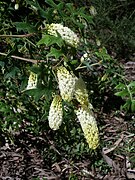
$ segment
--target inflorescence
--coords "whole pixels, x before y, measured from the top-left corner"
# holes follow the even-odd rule
[[[77,35],[69,28],[67,27],[65,27],[61,24],[57,24],[53,23],[49,25],[47,23],[46,27],[48,34],[51,35],[58,37],[59,34],[63,40],[68,44],[71,46],[75,47],[76,48],[78,47],[79,43],[79,39]]]
[[[71,71],[67,70],[64,66],[60,66],[57,70],[57,75],[58,85],[60,93],[60,95],[54,95],[54,97],[50,107],[48,119],[50,128],[57,131],[62,123],[63,113],[62,100],[69,102],[67,103],[72,103],[74,107],[74,111],[79,121],[85,137],[88,144],[91,149],[95,149],[98,147],[99,143],[99,134],[97,124],[92,110],[92,106],[90,102],[89,103],[88,93],[84,82],[82,78],[78,77],[74,76],[76,75]],[[56,36],[57,38],[60,34],[61,38],[65,41],[65,43],[73,47],[77,48],[79,44],[79,39],[77,36],[72,30],[67,27],[65,27],[61,24],[55,24],[53,23],[49,25],[46,25],[46,29],[49,35]],[[35,89],[37,85],[37,74],[31,72],[29,77],[28,84],[26,90],[33,89]],[[81,62],[83,62],[85,58],[89,58],[87,53],[82,57]],[[74,99],[76,103],[78,104],[74,104]]]
[[[60,66],[57,71],[58,83],[61,97],[56,95],[53,100],[51,105],[50,108],[48,120],[49,120],[49,125],[51,129],[56,130],[59,128],[62,122],[62,99],[65,101],[74,103],[73,102],[72,100],[76,99],[78,103],[79,107],[79,108],[74,110],[82,128],[84,135],[88,144],[91,149],[95,149],[98,147],[99,143],[99,134],[97,124],[92,110],[92,106],[90,102],[89,102],[87,90],[84,82],[81,78],[77,78],[73,73],[72,70],[70,73],[65,67],[61,66]]]

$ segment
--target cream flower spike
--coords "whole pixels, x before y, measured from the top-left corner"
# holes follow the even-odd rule
[[[73,96],[75,92],[75,84],[77,80],[77,77],[73,74],[72,70],[70,73],[65,67],[61,66],[60,66],[57,71],[58,83],[60,91],[61,96],[64,101],[68,101],[69,103],[73,98]]]
[[[30,72],[30,77],[29,75],[28,83],[26,89],[26,90],[35,89],[37,85],[37,74],[36,74],[32,72]]]
[[[88,98],[88,94],[85,83],[84,82],[82,78],[80,78],[76,81],[75,88],[75,97],[78,102],[82,105],[88,107],[90,109],[92,109],[92,105],[90,103]]]
[[[61,24],[53,23],[49,25],[48,23],[46,26],[46,28],[48,32],[48,34],[52,35],[57,37],[59,35],[56,33],[59,33],[62,39],[68,44],[76,48],[77,48],[77,47],[79,44],[79,39],[75,33],[69,28],[67,27],[65,27]]]
[[[59,95],[55,95],[52,102],[50,107],[48,119],[49,123],[49,127],[54,130],[58,130],[60,126],[62,123],[63,112],[62,107],[62,100],[60,96]]]
[[[93,114],[91,110],[90,112],[89,109],[85,107],[81,106],[83,107],[81,107],[77,110],[75,110],[75,112],[80,123],[83,131],[84,133],[84,135],[89,146],[89,148],[93,149],[93,150],[97,148],[99,144],[99,134],[97,124]]]

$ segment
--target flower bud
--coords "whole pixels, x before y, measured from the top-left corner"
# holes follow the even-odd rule
[[[15,10],[17,10],[19,9],[19,4],[15,4],[15,8],[14,6]]]

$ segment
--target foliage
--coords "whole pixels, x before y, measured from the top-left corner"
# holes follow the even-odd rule
[[[108,50],[113,53],[113,52],[117,54],[117,57],[122,58],[120,57],[125,58],[126,56],[126,60],[133,52],[134,54],[135,40],[134,35],[135,31],[135,27],[134,29],[135,23],[135,12],[133,7],[135,6],[135,1],[133,0],[129,1],[125,0],[126,1],[108,0],[105,1],[103,0],[95,1],[95,0],[91,2],[95,8],[97,12],[97,13],[96,17],[95,15],[93,20],[94,22],[94,28],[95,32],[99,39],[103,41],[104,46],[106,46]]]
[[[120,96],[121,97],[126,101],[124,105],[123,104],[122,109],[125,109],[123,110],[128,111],[135,112],[135,81],[130,82],[128,85],[125,81],[125,83],[120,83],[115,87],[118,92],[114,94],[117,96]]]
[[[2,131],[9,136],[13,135],[18,129],[25,129],[25,131],[36,135],[42,134],[44,138],[49,135],[49,140],[55,142],[56,149],[60,149],[60,153],[64,156],[68,156],[75,159],[80,159],[84,157],[93,156],[93,153],[85,142],[82,131],[73,112],[73,105],[67,102],[63,102],[64,110],[64,121],[61,127],[58,131],[53,131],[49,128],[48,121],[49,110],[52,100],[54,94],[59,94],[58,83],[56,75],[57,68],[61,65],[65,66],[68,70],[73,72],[78,78],[82,77],[86,83],[89,95],[90,102],[96,107],[101,108],[105,94],[108,92],[114,93],[114,88],[121,80],[119,74],[122,74],[122,70],[117,61],[110,56],[105,45],[109,43],[104,40],[102,33],[98,34],[99,30],[99,21],[101,21],[98,6],[96,6],[98,15],[94,16],[89,14],[87,7],[83,7],[83,2],[80,2],[76,7],[76,1],[73,3],[49,0],[43,1],[19,0],[21,1],[17,1],[18,9],[15,3],[10,1],[4,2],[0,2],[0,11],[1,15],[0,22],[0,44],[1,42],[0,51],[6,54],[6,56],[1,55],[0,66],[0,114],[1,118],[0,127]],[[58,31],[57,36],[53,36],[47,33],[46,25],[53,23],[59,23],[75,32],[80,39],[80,43],[77,48],[66,43],[66,40],[63,40]],[[41,148],[42,153],[50,163],[52,163],[59,159],[59,154],[55,151],[47,144],[46,146]],[[38,77],[37,88],[26,90],[29,80],[29,76],[31,72],[35,73]],[[86,53],[89,55],[81,61],[81,57]],[[19,59],[18,57],[22,57],[24,59]]]

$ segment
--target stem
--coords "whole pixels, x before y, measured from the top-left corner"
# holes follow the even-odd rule
[[[86,66],[80,66],[82,67],[78,66],[75,70],[86,68],[88,67]]]
[[[30,39],[25,38],[27,42],[34,46],[35,47],[37,46],[29,40]]]
[[[31,34],[18,35],[0,35],[1,38],[5,38],[8,37],[12,38],[12,37],[16,38],[20,38],[29,37],[35,35],[35,33],[29,33]]]
[[[133,99],[131,92],[127,84],[125,83],[127,89],[130,97],[131,102]]]
[[[86,66],[80,66],[83,64],[81,63],[75,70],[86,68],[88,67]],[[94,63],[90,65],[91,67],[96,65],[100,65],[102,62],[102,60],[96,63]]]
[[[24,61],[31,62],[35,64],[37,64],[39,62],[44,62],[44,60],[37,60],[26,58],[21,57],[12,55],[10,57],[14,58],[15,59],[19,59]],[[7,56],[9,55],[5,53],[1,53],[0,51],[0,55]]]

